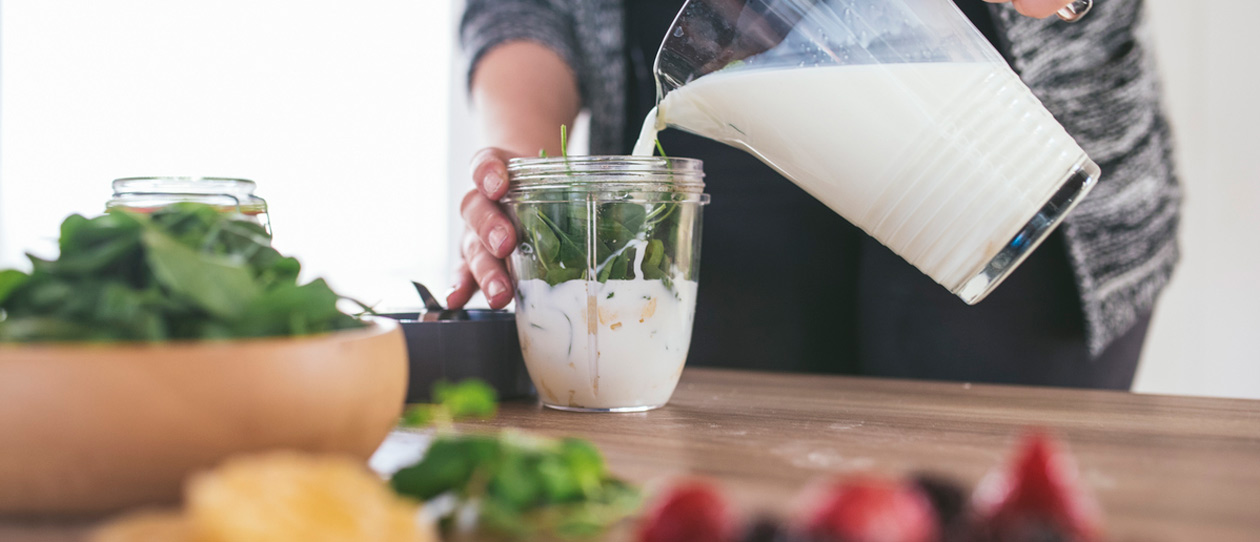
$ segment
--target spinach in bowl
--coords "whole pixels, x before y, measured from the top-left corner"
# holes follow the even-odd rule
[[[61,226],[60,255],[55,261],[31,257],[32,269],[29,274],[16,270],[0,270],[0,342],[87,341],[158,341],[192,339],[220,339],[311,334],[364,326],[363,322],[336,309],[338,297],[321,278],[305,284],[298,284],[299,264],[296,259],[283,256],[270,246],[270,236],[255,222],[239,219],[203,204],[179,203],[146,215],[115,211],[91,219],[72,214]]]

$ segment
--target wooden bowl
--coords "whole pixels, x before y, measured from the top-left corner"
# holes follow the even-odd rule
[[[366,460],[395,425],[402,410],[407,381],[407,354],[401,328],[392,320],[375,318],[367,328],[306,337],[150,344],[0,345],[0,515],[93,515],[137,505],[178,501],[183,480],[191,472],[212,466],[231,454],[281,448],[349,454]]]

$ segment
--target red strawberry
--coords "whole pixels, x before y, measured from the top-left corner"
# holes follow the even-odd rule
[[[1063,452],[1049,436],[1043,433],[1034,433],[1025,437],[1013,462],[1004,469],[991,473],[978,485],[971,501],[979,522],[978,530],[992,540],[1007,542],[1048,539],[1085,542],[1093,542],[1101,539],[1100,516],[1096,505],[1079,484],[1077,469],[1071,457]]]
[[[660,497],[651,508],[640,525],[638,535],[639,542],[729,542],[735,539],[735,522],[724,498],[711,484],[697,480],[688,480],[675,485]]]
[[[839,482],[824,490],[822,500],[809,516],[805,526],[806,532],[812,539],[844,542],[932,542],[938,539],[939,527],[929,500],[917,487],[875,478],[857,478]]]

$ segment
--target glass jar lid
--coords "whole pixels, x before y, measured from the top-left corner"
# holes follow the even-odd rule
[[[216,177],[169,176],[161,177],[132,177],[115,179],[112,184],[115,195],[136,194],[177,194],[200,195],[227,195],[236,197],[243,202],[258,197],[253,195],[257,183],[247,179]]]
[[[214,206],[223,212],[237,213],[259,224],[270,233],[270,223],[266,200],[253,194],[257,183],[246,179],[219,177],[176,176],[159,177],[132,177],[115,179],[112,183],[113,194],[106,204],[106,210],[119,209],[140,213],[147,213],[176,203],[193,202]]]
[[[513,158],[507,163],[511,190],[529,191],[551,189],[587,191],[624,190],[699,193],[704,189],[702,161],[688,158],[669,158],[654,156],[580,156],[544,158]]]

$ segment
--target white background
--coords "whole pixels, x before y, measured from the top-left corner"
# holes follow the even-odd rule
[[[406,280],[420,279],[443,291],[459,222],[451,211],[467,185],[466,162],[476,142],[463,101],[463,76],[452,52],[456,8],[444,0],[307,1],[9,0],[0,4],[0,268],[21,264],[23,251],[49,254],[59,221],[70,212],[98,213],[109,195],[108,181],[120,176],[201,174],[253,178],[271,204],[277,247],[302,259],[309,275],[322,275],[345,293],[390,307],[413,302]],[[1182,234],[1184,260],[1157,311],[1136,386],[1137,391],[1260,397],[1260,229],[1253,218],[1260,206],[1260,100],[1253,23],[1260,19],[1260,2],[1149,0],[1155,48],[1164,74],[1186,196]]]
[[[306,1],[12,0],[2,3],[0,39],[0,266],[21,265],[24,250],[48,254],[61,219],[71,212],[98,214],[110,195],[109,182],[116,177],[147,175],[201,175],[243,177],[259,182],[258,194],[269,200],[277,249],[300,257],[309,276],[324,275],[337,290],[368,302],[408,302],[416,297],[407,281],[416,278],[440,286],[446,281],[447,145],[448,76],[453,42],[450,3],[443,0]]]
[[[1260,2],[1245,0],[1149,0],[1151,31],[1164,77],[1168,108],[1178,144],[1179,168],[1185,192],[1181,233],[1183,261],[1157,308],[1135,387],[1139,391],[1237,396],[1260,398],[1260,225],[1256,218],[1260,212],[1260,68],[1255,23],[1260,20]]]

